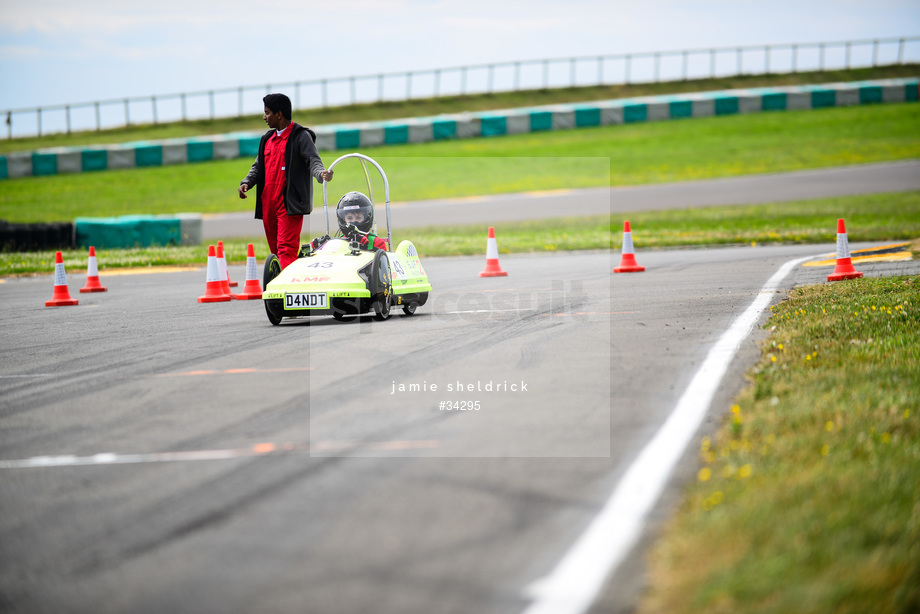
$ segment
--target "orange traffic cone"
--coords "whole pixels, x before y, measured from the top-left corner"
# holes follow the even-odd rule
[[[232,300],[228,293],[224,291],[222,282],[219,273],[219,269],[216,254],[215,247],[210,244],[208,258],[207,271],[206,294],[196,299],[200,303],[223,302]]]
[[[499,265],[497,243],[495,238],[494,227],[489,227],[487,243],[487,260],[485,268],[479,275],[481,277],[488,277],[507,276],[507,272],[503,271]]]
[[[837,262],[833,273],[827,277],[827,281],[837,281],[841,280],[859,278],[863,276],[862,272],[856,271],[852,264],[848,246],[848,242],[844,220],[838,218],[837,225]]]
[[[246,281],[242,292],[236,295],[236,300],[250,300],[262,298],[262,292],[258,277],[258,271],[253,244],[248,244],[247,249]]]
[[[78,305],[78,300],[74,299],[70,296],[66,280],[66,275],[61,252],[57,250],[55,260],[55,266],[54,287],[53,296],[51,300],[45,302],[45,306],[67,306]]]
[[[219,278],[221,282],[222,291],[232,299],[236,298],[236,295],[232,293],[230,289],[229,276],[226,265],[226,261],[224,257],[222,241],[219,240],[216,251],[216,259],[217,261]]]
[[[645,271],[645,267],[638,265],[635,258],[630,226],[630,222],[628,220],[624,222],[624,227],[621,262],[620,266],[613,269],[613,273],[618,273],[641,272]]]
[[[89,256],[86,285],[80,289],[80,293],[106,292],[107,288],[102,286],[98,275],[98,269],[94,246],[90,246],[89,251]]]
[[[222,270],[228,282],[228,287],[237,287],[239,282],[232,281],[229,276],[229,271],[227,265],[225,256],[219,256],[222,261]],[[218,254],[223,254],[223,242],[218,240]]]

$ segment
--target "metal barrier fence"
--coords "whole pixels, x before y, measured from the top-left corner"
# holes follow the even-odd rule
[[[0,111],[6,117],[7,138],[122,127],[134,124],[148,124],[261,114],[261,94],[282,90],[291,95],[294,109],[301,110],[352,104],[526,90],[682,80],[784,72],[821,71],[920,62],[920,36],[909,37],[774,45],[759,45],[501,62],[448,68],[354,76],[138,97]]]

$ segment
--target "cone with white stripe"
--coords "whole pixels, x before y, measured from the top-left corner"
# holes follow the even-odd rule
[[[235,299],[236,295],[231,292],[230,287],[229,275],[227,271],[226,261],[224,255],[222,241],[219,241],[216,250],[216,257],[218,268],[219,278],[221,282],[221,287],[224,293],[230,297],[230,299]]]
[[[494,227],[489,227],[487,243],[487,260],[485,268],[479,275],[481,277],[488,277],[507,276],[507,272],[503,271],[499,264],[497,243],[495,238]]]
[[[859,278],[863,276],[862,272],[856,271],[852,264],[848,246],[848,240],[846,232],[844,220],[838,218],[837,225],[837,252],[836,256],[837,260],[834,272],[826,278],[829,281],[836,281]]]
[[[624,224],[622,251],[621,262],[619,266],[613,269],[613,273],[618,273],[641,272],[645,271],[645,267],[638,265],[635,258],[630,223],[627,219]]]
[[[94,246],[90,246],[89,250],[89,254],[86,285],[80,289],[80,293],[106,292],[107,288],[101,285],[98,273],[98,268]]]
[[[248,244],[247,249],[246,280],[245,285],[242,292],[236,295],[236,300],[250,300],[262,298],[262,292],[258,276],[258,269],[256,259],[254,255],[254,249],[253,244]]]
[[[218,256],[222,261],[223,272],[225,275],[229,288],[233,288],[238,286],[238,282],[232,281],[229,276],[229,271],[226,260],[225,255],[223,256]],[[218,251],[218,254],[224,254],[223,245],[223,241],[218,241],[217,247]]]
[[[205,294],[197,299],[197,303],[202,303],[223,302],[232,300],[228,293],[224,291],[218,264],[215,247],[210,244],[208,257],[206,290]]]
[[[45,302],[45,306],[69,306],[78,305],[79,300],[71,298],[66,280],[66,275],[61,252],[57,250],[55,260],[54,290],[52,299]]]

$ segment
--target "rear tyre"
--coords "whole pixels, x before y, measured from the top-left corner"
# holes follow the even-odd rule
[[[370,287],[372,306],[376,319],[380,321],[387,320],[390,316],[390,304],[392,297],[392,283],[390,271],[389,260],[386,251],[380,249],[375,255],[371,272]]]
[[[409,316],[414,315],[419,304],[415,302],[410,303],[403,306],[403,311],[405,315]]]
[[[262,286],[263,292],[267,289],[267,285],[280,274],[281,270],[280,262],[275,254],[270,254],[265,261],[263,269],[263,282]],[[281,313],[274,313],[268,299],[264,300],[265,306],[266,314],[271,324],[276,326],[280,324],[282,319]]]

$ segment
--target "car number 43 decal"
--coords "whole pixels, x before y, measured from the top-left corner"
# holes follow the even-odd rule
[[[406,272],[402,265],[399,261],[394,259],[393,261],[393,268],[395,272],[397,278],[405,281],[408,277]]]
[[[308,264],[305,268],[332,268],[334,265],[333,261],[319,261]]]

